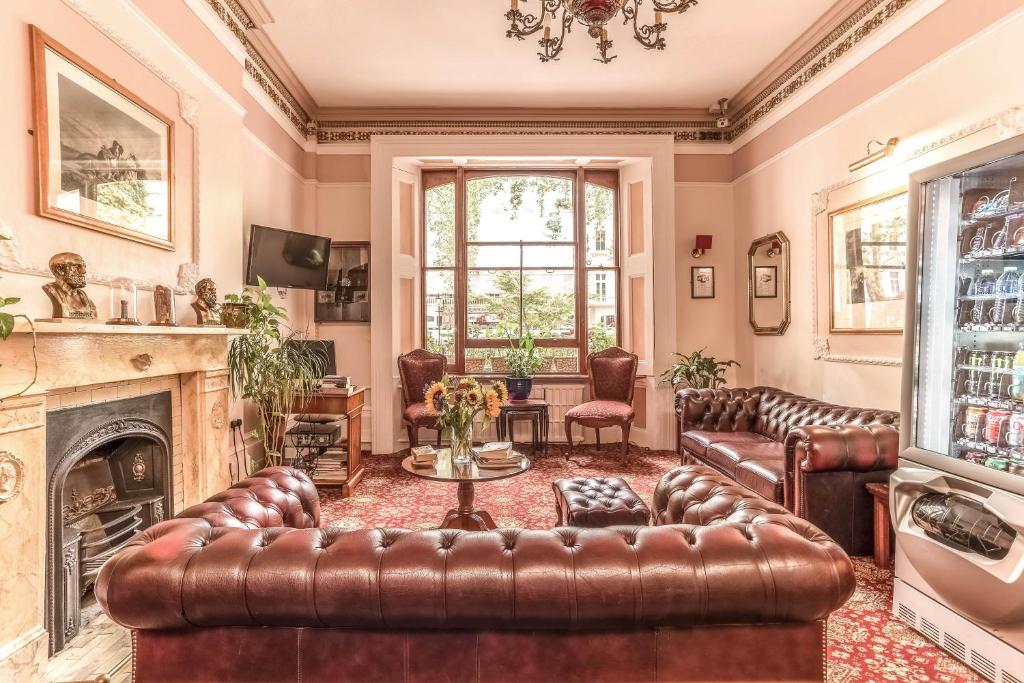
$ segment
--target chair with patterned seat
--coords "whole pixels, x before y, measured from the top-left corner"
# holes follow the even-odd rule
[[[571,454],[573,445],[571,428],[574,423],[595,429],[597,433],[597,444],[600,448],[600,428],[619,427],[622,433],[622,456],[628,456],[630,430],[635,414],[632,404],[638,363],[638,356],[615,346],[607,349],[589,354],[587,362],[591,400],[566,412],[564,421],[569,453]]]
[[[447,360],[444,355],[432,353],[423,349],[416,349],[398,357],[398,368],[402,386],[403,406],[403,420],[407,427],[410,449],[419,446],[418,433],[419,429],[431,429],[437,431],[437,446],[441,444],[442,431],[434,415],[429,413],[424,402],[426,388],[431,384],[441,380],[446,372]]]

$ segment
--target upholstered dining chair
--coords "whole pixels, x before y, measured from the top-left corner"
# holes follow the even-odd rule
[[[398,368],[402,386],[403,404],[403,420],[406,425],[411,449],[419,445],[418,432],[421,428],[436,430],[438,448],[441,443],[442,431],[435,417],[428,412],[424,402],[425,390],[429,385],[442,379],[446,371],[447,361],[445,355],[433,353],[423,349],[417,349],[398,356]]]
[[[600,428],[620,426],[622,437],[622,456],[628,456],[630,430],[635,414],[632,404],[638,361],[637,355],[615,346],[589,354],[587,362],[591,400],[566,412],[564,420],[566,437],[570,455],[573,447],[572,428],[574,422],[597,431],[597,446],[600,447]]]

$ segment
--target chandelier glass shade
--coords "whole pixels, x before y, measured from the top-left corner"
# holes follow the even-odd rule
[[[556,61],[564,49],[566,36],[570,34],[575,21],[584,26],[589,36],[597,41],[596,46],[599,56],[594,60],[607,64],[617,57],[609,53],[614,43],[609,39],[607,26],[621,13],[625,25],[632,24],[634,38],[646,49],[663,50],[667,44],[662,34],[669,28],[662,18],[665,13],[680,14],[697,4],[697,0],[651,0],[653,24],[645,24],[640,17],[645,0],[511,0],[511,8],[504,16],[511,22],[506,37],[524,40],[529,36],[542,32],[542,37],[537,41],[541,49],[537,54],[542,62]],[[519,9],[529,3],[534,4],[536,14],[527,9]]]

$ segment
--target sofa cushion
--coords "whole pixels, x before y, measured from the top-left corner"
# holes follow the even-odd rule
[[[682,434],[680,440],[683,447],[695,454],[703,457],[710,445],[717,443],[754,443],[771,442],[767,437],[753,432],[726,432],[691,430]]]
[[[783,444],[766,440],[762,442],[726,442],[713,444],[707,449],[704,460],[728,475],[735,477],[736,469],[738,464],[747,460],[755,460],[772,459],[780,461],[784,461],[784,448]]]
[[[736,482],[748,488],[768,500],[782,504],[784,500],[784,474],[785,470],[783,458],[769,458],[753,460],[744,460],[736,465],[734,477]]]

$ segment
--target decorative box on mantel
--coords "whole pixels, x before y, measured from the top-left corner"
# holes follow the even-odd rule
[[[44,617],[48,612],[46,543],[48,500],[52,487],[47,480],[47,415],[75,406],[96,405],[94,412],[103,415],[102,404],[109,403],[110,416],[95,428],[101,439],[118,420],[135,418],[116,415],[126,398],[161,394],[171,403],[171,433],[164,435],[171,446],[172,500],[167,500],[162,515],[171,516],[182,507],[202,500],[229,485],[229,456],[227,351],[230,336],[238,331],[214,328],[115,326],[97,322],[36,322],[34,338],[27,325],[19,325],[7,340],[0,342],[0,395],[10,395],[27,387],[33,378],[33,338],[39,365],[35,383],[21,395],[0,402],[0,604],[4,605],[4,619],[0,621],[0,680],[44,680],[47,655],[54,643],[46,631]]]

